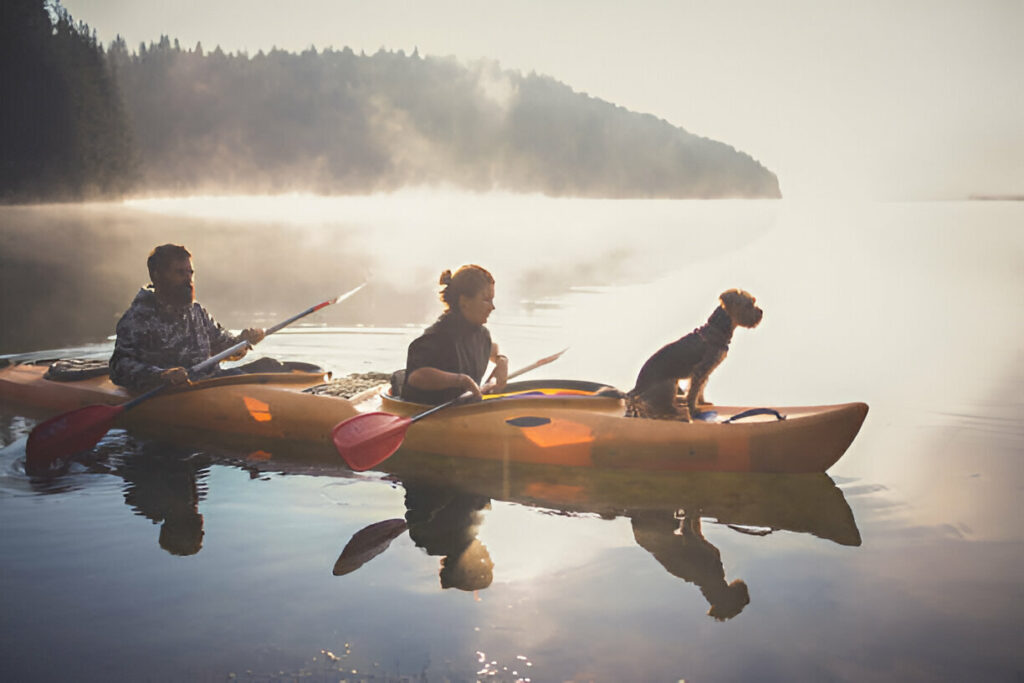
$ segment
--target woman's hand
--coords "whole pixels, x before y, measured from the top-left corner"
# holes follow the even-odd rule
[[[503,390],[507,384],[509,368],[509,362],[507,356],[501,354],[497,354],[491,359],[495,362],[495,366],[485,385],[484,393],[489,393]]]
[[[457,388],[463,392],[470,392],[476,401],[482,398],[482,392],[476,381],[470,376],[466,374],[449,372],[430,367],[420,367],[407,376],[406,382],[413,386],[424,390],[433,391]]]
[[[468,375],[460,373],[457,386],[464,392],[462,393],[469,392],[473,395],[474,400],[481,400],[483,392],[474,379]]]

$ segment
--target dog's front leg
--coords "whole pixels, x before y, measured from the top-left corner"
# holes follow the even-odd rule
[[[704,404],[703,396],[705,387],[711,373],[695,373],[690,382],[690,386],[687,395],[687,405],[690,417],[697,416],[698,412],[697,408],[698,404]]]

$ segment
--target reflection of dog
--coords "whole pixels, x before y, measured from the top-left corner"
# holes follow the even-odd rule
[[[677,515],[678,523],[671,517],[662,515],[655,511],[636,511],[630,515],[635,539],[639,545],[648,551],[670,573],[698,586],[710,606],[708,615],[721,622],[737,616],[750,601],[749,589],[741,578],[727,583],[720,551],[703,536],[699,509],[693,514]]]
[[[627,416],[689,421],[696,412],[696,404],[704,402],[703,392],[711,372],[725,359],[733,332],[737,326],[753,328],[761,322],[763,311],[755,305],[756,299],[744,290],[734,289],[721,293],[720,305],[712,314],[705,325],[660,349],[645,362],[640,371],[634,387],[627,395]],[[681,379],[690,379],[686,398],[687,410],[682,410],[675,400],[678,384]]]

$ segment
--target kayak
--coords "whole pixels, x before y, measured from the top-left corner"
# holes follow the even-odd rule
[[[505,393],[487,396],[484,401],[450,407],[410,426],[402,447],[391,459],[396,465],[426,455],[516,463],[624,470],[805,473],[826,471],[842,456],[854,439],[869,409],[865,403],[804,407],[772,407],[774,412],[752,411],[745,407],[709,406],[705,419],[689,423],[624,417],[623,400],[598,394],[601,384],[565,380],[510,382]],[[214,378],[171,390],[122,414],[119,426],[169,438],[202,439],[233,446],[242,445],[268,450],[296,444],[305,456],[337,457],[330,439],[333,426],[360,413],[355,404],[343,398],[307,391],[326,380],[321,373],[292,372]],[[45,379],[46,365],[21,364],[0,368],[0,402],[36,407],[49,416],[93,404],[119,405],[133,396],[103,375],[69,382]],[[429,408],[384,394],[380,398],[383,411],[409,417]]]
[[[756,409],[734,406],[708,406],[703,418],[690,423],[671,420],[654,420],[624,417],[623,401],[594,394],[602,386],[585,382],[561,382],[541,381],[510,383],[508,393],[486,398],[482,401],[449,408],[410,426],[401,449],[392,458],[408,457],[419,453],[510,462],[649,471],[823,473],[843,455],[857,434],[869,409],[865,403]],[[430,407],[383,395],[382,411],[402,416],[412,416]]]
[[[123,414],[117,426],[159,436],[194,439],[229,444],[261,444],[269,442],[314,442],[329,443],[331,426],[358,413],[351,402],[340,397],[316,395],[303,390],[325,383],[326,375],[321,372],[294,372],[239,375],[198,381],[189,386],[171,389]],[[48,369],[46,365],[19,364],[0,368],[0,403],[36,408],[44,418],[94,404],[117,405],[134,398],[132,393],[112,383],[106,375],[73,381],[54,381],[44,377]]]

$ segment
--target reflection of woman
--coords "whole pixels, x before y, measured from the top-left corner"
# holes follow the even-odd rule
[[[460,492],[447,487],[405,481],[406,519],[410,536],[416,545],[432,556],[442,556],[440,578],[442,588],[456,588],[466,591],[486,589],[493,580],[493,563],[486,548],[477,537],[477,530],[483,520],[482,510],[489,509],[490,501],[486,497]]]
[[[401,391],[402,398],[419,403],[439,404],[450,400],[469,390],[478,399],[484,392],[503,389],[507,381],[508,358],[500,354],[484,324],[495,307],[493,302],[495,294],[494,279],[488,271],[477,265],[465,265],[453,275],[448,269],[441,274],[440,283],[443,287],[440,296],[446,311],[418,338],[411,343],[408,350],[405,379]],[[496,364],[487,386],[480,387],[489,360]]]

